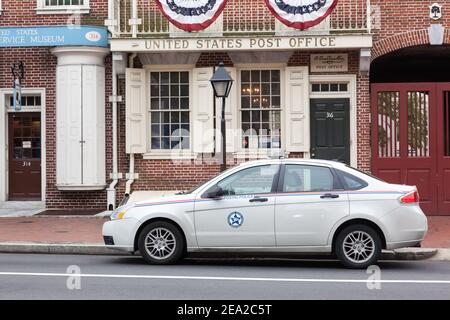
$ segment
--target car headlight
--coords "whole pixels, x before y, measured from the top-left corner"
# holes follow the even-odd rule
[[[111,216],[111,220],[119,220],[124,218],[127,211],[133,207],[135,206],[133,205],[124,205],[126,206],[122,206],[118,208],[117,208]]]

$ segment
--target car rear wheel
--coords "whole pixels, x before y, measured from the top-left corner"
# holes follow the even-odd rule
[[[138,242],[139,250],[143,257],[148,263],[161,265],[166,264],[173,264],[180,260],[183,257],[185,244],[184,243],[184,238],[179,229],[172,224],[164,221],[157,221],[150,224],[144,228],[140,234]]]
[[[365,268],[376,263],[381,253],[381,238],[377,231],[368,226],[360,224],[355,224],[347,227],[340,232],[336,239],[335,246],[335,251],[336,255],[343,265],[350,268]]]

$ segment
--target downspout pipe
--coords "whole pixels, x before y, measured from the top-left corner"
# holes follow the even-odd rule
[[[134,181],[135,175],[135,169],[134,171],[135,165],[135,156],[132,152],[130,155],[130,161],[129,168],[128,179],[126,183],[125,193],[125,197],[124,202],[126,203],[130,197],[132,186],[135,180]],[[133,53],[129,58],[129,64],[130,68],[134,68],[134,59],[136,58],[137,54],[138,53]]]
[[[117,135],[118,117],[117,113],[118,109],[117,100],[118,93],[117,86],[117,61],[114,59],[112,59],[112,96],[110,99],[112,105],[112,158],[113,156],[112,163],[112,179],[113,179],[107,191],[108,205],[108,211],[113,211],[116,206],[116,187],[118,183],[118,139]]]

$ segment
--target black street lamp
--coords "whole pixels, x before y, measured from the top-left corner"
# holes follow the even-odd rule
[[[222,98],[222,110],[221,123],[222,145],[222,159],[221,170],[225,171],[227,167],[226,156],[226,130],[225,107],[226,99],[229,95],[234,81],[226,70],[223,62],[220,62],[219,65],[210,81],[212,85],[214,90],[214,94],[216,98]]]

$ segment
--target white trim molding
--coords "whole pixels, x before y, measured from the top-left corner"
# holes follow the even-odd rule
[[[14,110],[8,109],[6,107],[6,97],[13,94],[12,89],[0,89],[0,159],[0,202],[8,201],[8,180],[9,176],[8,171],[8,113],[15,112]],[[40,112],[41,116],[41,200],[45,203],[46,193],[46,113],[46,92],[45,88],[23,88],[22,93],[24,96],[29,95],[41,95],[41,108],[31,108],[23,107],[21,111],[17,112]]]
[[[37,0],[36,11],[37,14],[88,14],[90,11],[90,7],[89,0],[84,0],[84,5],[47,5],[45,0]]]

